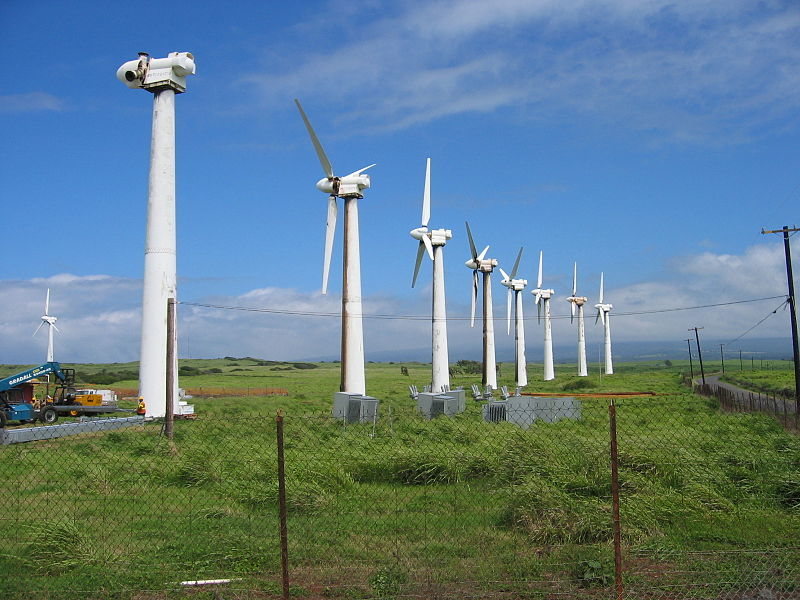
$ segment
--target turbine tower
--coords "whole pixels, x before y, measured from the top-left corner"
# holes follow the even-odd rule
[[[177,411],[178,393],[177,350],[172,365],[167,366],[167,300],[176,297],[175,147],[175,95],[186,91],[186,77],[195,73],[194,55],[187,52],[171,52],[167,58],[154,59],[145,53],[139,53],[139,59],[124,63],[117,71],[117,78],[132,89],[144,89],[154,94],[150,171],[149,176],[142,315],[139,394],[145,401],[147,417],[163,417],[166,413],[166,395],[167,368],[172,372],[174,408]]]
[[[525,348],[522,292],[527,284],[527,280],[515,278],[523,252],[521,247],[510,275],[505,273],[500,267],[500,271],[504,278],[501,283],[508,288],[507,305],[507,328],[510,335],[512,303],[512,295],[514,300],[515,328],[515,363],[516,385],[521,388],[527,385],[527,374]]]
[[[432,325],[432,368],[431,391],[437,393],[448,390],[450,385],[444,276],[443,250],[447,240],[452,239],[452,231],[444,229],[427,230],[430,217],[430,157],[426,163],[426,172],[423,199],[421,226],[410,232],[411,237],[419,241],[412,284],[412,289],[416,282],[423,257],[426,251],[433,262]]]
[[[543,263],[543,252],[540,250],[537,284],[537,288],[531,291],[535,296],[535,302],[537,306],[538,316],[538,322],[541,323],[542,317],[542,313],[544,313],[544,381],[555,379],[553,359],[552,334],[550,304],[550,299],[554,294],[554,290],[542,288],[543,273],[542,269]]]
[[[471,258],[465,262],[466,266],[473,270],[473,278],[471,304],[471,327],[474,327],[474,320],[478,289],[478,272],[483,273],[483,362],[482,384],[493,389],[497,389],[495,352],[491,284],[491,273],[498,264],[497,259],[486,259],[485,256],[489,248],[487,245],[478,255],[468,223],[465,223],[471,252]]]
[[[605,375],[613,374],[613,367],[611,345],[610,315],[613,305],[609,303],[604,303],[604,279],[602,271],[601,273],[599,299],[599,303],[594,306],[597,310],[595,325],[600,319],[604,325]]]
[[[363,198],[362,192],[370,187],[370,176],[363,173],[374,165],[373,164],[342,177],[335,176],[330,162],[312,126],[299,101],[294,99],[326,176],[315,183],[318,190],[329,194],[322,287],[322,293],[326,295],[337,213],[337,198],[344,199],[344,235],[342,311],[341,366],[340,391],[352,394],[366,395],[361,292],[360,257],[357,200]]]
[[[573,278],[572,295],[566,299],[571,304],[571,322],[573,322],[577,306],[578,324],[578,376],[584,377],[588,376],[585,343],[585,334],[583,306],[588,301],[588,297],[576,296],[577,284],[577,263],[574,263]]]
[[[46,300],[44,314],[41,318],[41,322],[33,334],[35,336],[44,324],[48,324],[48,338],[47,357],[46,362],[54,362],[54,341],[53,331],[59,331],[55,324],[57,317],[49,315],[50,288],[47,289]]]

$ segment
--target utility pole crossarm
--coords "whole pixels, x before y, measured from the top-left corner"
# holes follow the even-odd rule
[[[800,228],[795,228],[797,227],[790,228],[786,227],[778,230],[766,230],[762,228],[761,233],[762,234],[771,234],[784,233],[784,231],[789,232],[795,232],[800,231]]]

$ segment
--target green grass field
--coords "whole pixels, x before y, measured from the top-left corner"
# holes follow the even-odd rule
[[[405,386],[425,383],[429,366],[412,363],[367,365],[368,393],[382,399],[379,423],[345,426],[328,417],[339,376],[337,363],[318,363],[315,369],[248,359],[184,360],[180,365],[206,372],[181,377],[182,387],[287,388],[289,396],[194,398],[198,420],[177,422],[174,442],[164,439],[159,424],[2,448],[0,543],[0,596],[11,598],[215,598],[213,591],[188,592],[176,584],[186,579],[235,578],[217,597],[279,598],[278,498],[275,413],[284,410],[290,562],[294,596],[359,598],[403,596],[519,598],[610,597],[613,571],[608,399],[582,398],[581,419],[535,424],[528,429],[482,422],[480,405],[470,399],[465,414],[426,422],[418,416]],[[684,363],[620,364],[612,377],[591,376],[582,392],[651,392],[659,395],[617,401],[622,525],[628,597],[744,598],[768,588],[788,599],[800,588],[800,441],[767,415],[720,412],[713,401],[696,397],[679,384]],[[575,384],[574,366],[558,365],[556,381],[536,382],[541,367],[530,365],[531,391],[561,392]],[[88,376],[136,369],[130,365],[75,365]],[[457,374],[452,384],[468,386],[480,377]],[[512,365],[503,364],[500,383],[511,386]],[[135,387],[135,380],[120,380],[111,387]]]

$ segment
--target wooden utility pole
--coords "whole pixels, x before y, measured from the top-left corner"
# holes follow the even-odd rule
[[[762,229],[761,234],[783,233],[786,268],[789,294],[788,298],[788,302],[790,310],[790,316],[793,350],[794,369],[795,379],[795,391],[796,413],[797,415],[800,408],[800,347],[798,344],[798,333],[795,298],[789,237],[789,233],[800,231],[800,228],[784,226],[779,230],[766,230]]]
[[[172,367],[175,363],[176,330],[175,315],[175,308],[176,301],[174,297],[167,298],[167,327],[166,376],[166,393],[165,418],[164,431],[166,436],[169,440],[173,440],[174,412],[174,393],[175,385],[174,376],[175,372]]]
[[[694,372],[693,374],[693,366],[691,348],[691,339],[689,338],[690,339],[686,339],[688,347],[689,356],[690,368],[690,376],[693,383]]]
[[[698,330],[704,327],[695,327],[693,328],[689,328],[688,331],[694,331],[695,333],[699,360],[701,373],[702,383],[704,386],[706,383],[704,374],[704,370],[700,345],[699,340],[699,335]]]
[[[725,374],[724,352],[723,350],[724,344],[720,344],[720,349],[722,368],[722,373]]]

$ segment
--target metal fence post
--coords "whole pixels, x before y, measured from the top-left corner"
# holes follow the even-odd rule
[[[280,525],[281,567],[282,591],[282,598],[286,600],[290,599],[289,586],[288,555],[288,540],[285,473],[284,438],[284,417],[280,410],[276,416],[277,453],[278,467],[279,516]]]
[[[621,537],[619,481],[618,476],[618,454],[616,420],[616,407],[613,397],[609,405],[611,472],[613,534],[616,600],[622,600],[624,596],[624,589],[622,571],[622,560]]]

